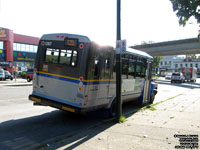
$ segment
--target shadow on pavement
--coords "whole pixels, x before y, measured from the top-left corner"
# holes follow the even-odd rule
[[[68,149],[72,149],[83,143],[117,123],[112,119],[107,119],[106,112],[103,110],[99,110],[91,112],[86,115],[77,115],[58,110],[56,110],[51,112],[36,116],[20,119],[15,120],[11,120],[0,123],[0,149],[9,149],[13,150],[20,149],[36,149],[34,148],[41,149],[39,148],[51,149],[51,144],[64,140],[65,141],[64,145],[60,145],[56,148],[75,142],[77,143],[71,145]],[[126,113],[133,109],[137,110],[141,108],[132,103],[128,103],[123,106],[123,113]],[[46,145],[49,144],[50,146]]]
[[[158,81],[159,84],[157,85],[162,84],[174,86],[185,88],[193,89],[196,88],[200,88],[200,83],[192,82],[178,83],[171,83],[171,81],[169,80],[155,80]]]
[[[82,144],[86,142],[94,137],[104,131],[116,124],[115,118],[110,118],[112,119],[105,119],[101,121],[98,125],[94,125],[93,127],[89,128],[85,129],[87,130],[81,130],[83,131],[78,134],[70,137],[66,137],[60,140],[63,142],[58,141],[59,143],[53,145],[53,147],[49,146],[50,147],[44,147],[44,149],[48,149],[51,150],[60,148],[64,146],[69,145],[63,149],[66,150],[71,150],[76,148]],[[123,116],[124,114],[127,118],[131,116],[139,110],[141,109],[141,106],[138,106],[137,103],[134,102],[124,103],[122,110],[123,110]],[[90,116],[94,116],[103,117],[99,114],[104,113],[103,110],[97,110],[99,111],[92,112],[88,115]],[[99,140],[101,140],[101,137],[100,137],[96,139]]]

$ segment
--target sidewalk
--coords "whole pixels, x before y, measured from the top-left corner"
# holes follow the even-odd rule
[[[32,84],[32,82],[27,82],[27,80],[26,79],[18,78],[17,78],[15,82],[15,79],[11,80],[8,79],[4,81],[0,81],[0,86],[3,85],[1,86],[6,86],[4,85],[9,86],[31,86]]]
[[[69,150],[73,149],[80,150],[155,150],[178,149],[174,146],[180,146],[179,140],[184,140],[184,138],[179,138],[178,136],[182,136],[189,135],[185,138],[189,140],[189,136],[193,136],[200,141],[200,89],[192,89],[191,92],[176,96],[170,99],[166,100],[161,103],[154,104],[149,108],[145,108],[141,111],[126,114],[127,120],[126,122],[118,124],[110,120],[108,120],[101,124],[97,126],[83,131],[83,132],[73,135],[69,135],[61,139],[58,139],[52,143],[51,143],[39,148],[44,149],[50,149]],[[200,142],[191,142],[188,144],[196,144],[200,145]]]

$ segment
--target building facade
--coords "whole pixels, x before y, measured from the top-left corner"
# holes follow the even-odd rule
[[[160,62],[159,68],[161,75],[165,74],[167,72],[174,72],[179,71],[182,69],[180,68],[187,67],[196,67],[198,72],[200,72],[200,59],[186,59],[185,57],[175,56],[164,56],[162,60]]]
[[[12,71],[14,67],[15,68],[20,71],[25,71],[30,68],[33,68],[37,50],[37,46],[39,41],[39,38],[30,36],[13,33],[13,31],[9,29],[4,28],[0,28],[0,67],[10,71]]]

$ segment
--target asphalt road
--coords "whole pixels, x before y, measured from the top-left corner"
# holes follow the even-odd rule
[[[0,93],[1,97],[0,98],[0,149],[4,150],[15,149],[30,149],[40,145],[51,143],[50,142],[55,139],[59,139],[65,136],[71,136],[84,130],[91,127],[99,124],[105,120],[105,115],[103,111],[97,111],[85,116],[76,115],[61,111],[53,108],[40,106],[33,106],[31,101],[28,100],[28,96],[32,90],[32,86],[0,86],[1,90]],[[159,87],[158,93],[156,96],[155,102],[161,101],[185,92],[189,92],[191,90],[195,88],[200,87],[200,83],[182,83],[184,84],[174,83],[172,84],[167,80],[160,79],[162,80],[158,80],[159,84],[158,89]],[[125,105],[123,108],[123,112],[126,113],[133,109],[138,109],[138,106],[134,106],[134,104],[129,105]]]

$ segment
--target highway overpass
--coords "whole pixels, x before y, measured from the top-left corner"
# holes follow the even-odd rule
[[[192,38],[188,39],[179,40],[163,42],[157,43],[141,45],[131,46],[129,47],[132,48],[146,52],[152,56],[160,56],[177,55],[194,54],[200,54],[200,40],[199,40],[196,38]]]

